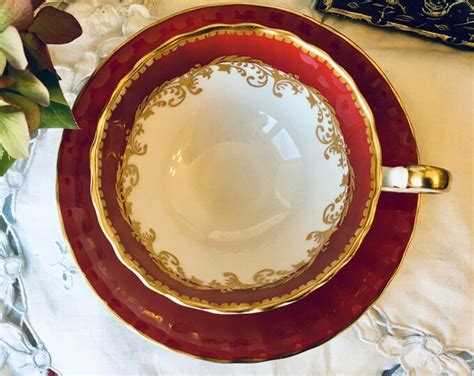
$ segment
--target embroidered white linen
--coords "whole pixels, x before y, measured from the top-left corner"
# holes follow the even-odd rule
[[[55,199],[55,163],[61,131],[44,131],[32,142],[31,160],[17,165],[5,178],[0,179],[0,242],[0,374],[41,375],[49,366],[66,375],[82,374],[119,375],[171,374],[188,375],[226,374],[231,375],[294,374],[369,375],[388,370],[388,375],[429,374],[470,375],[474,369],[473,297],[473,182],[474,56],[470,53],[401,33],[391,32],[312,11],[310,2],[305,0],[259,1],[290,8],[313,16],[349,36],[370,54],[391,80],[402,98],[414,125],[422,162],[447,167],[453,173],[454,183],[450,193],[437,197],[423,196],[416,234],[400,271],[383,297],[354,326],[323,346],[288,359],[250,365],[215,364],[188,358],[152,344],[118,322],[94,295],[74,266],[61,234]],[[140,2],[112,0],[71,1],[67,9],[77,16],[85,34],[71,45],[53,47],[53,59],[63,80],[61,84],[71,103],[99,61],[108,55],[112,49],[129,35],[153,20],[183,9],[205,3],[222,3],[227,1],[155,0]]]

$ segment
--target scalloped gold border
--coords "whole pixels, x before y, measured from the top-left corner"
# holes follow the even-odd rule
[[[350,76],[344,69],[336,64],[327,53],[303,41],[293,34],[286,31],[267,28],[257,24],[245,23],[232,25],[220,24],[209,26],[175,37],[142,58],[128,74],[121,80],[104,110],[100,118],[95,138],[91,150],[90,158],[91,162],[91,193],[94,206],[101,226],[120,260],[140,278],[145,285],[157,292],[165,295],[177,303],[217,313],[246,313],[262,311],[284,305],[301,298],[325,283],[337,273],[351,258],[355,253],[372,224],[375,214],[376,206],[381,190],[381,153],[373,116],[368,105]],[[365,121],[366,127],[366,132],[371,154],[371,191],[365,207],[361,224],[340,256],[324,269],[318,276],[286,294],[257,302],[247,303],[216,303],[180,294],[149,275],[117,242],[117,235],[106,215],[105,210],[102,206],[100,193],[101,183],[97,176],[97,171],[101,168],[100,153],[100,142],[105,131],[104,126],[108,115],[114,108],[118,97],[123,89],[131,85],[130,78],[147,64],[153,55],[160,53],[166,54],[178,48],[180,43],[184,40],[196,40],[206,33],[217,31],[233,30],[260,35],[293,44],[303,52],[317,59],[328,66],[352,94],[353,99]]]

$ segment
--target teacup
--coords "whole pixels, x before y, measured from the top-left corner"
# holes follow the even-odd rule
[[[450,174],[445,170],[430,166],[382,167],[380,147],[371,110],[349,75],[324,52],[289,33],[251,24],[215,25],[175,38],[142,59],[117,89],[102,116],[91,152],[92,195],[99,219],[119,258],[149,287],[181,304],[221,313],[254,312],[287,304],[309,293],[327,281],[351,259],[370,227],[381,190],[418,193],[446,191]]]

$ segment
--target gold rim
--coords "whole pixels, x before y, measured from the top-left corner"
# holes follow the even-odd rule
[[[286,353],[280,356],[269,359],[255,359],[225,360],[194,355],[168,346],[152,338],[145,333],[140,331],[129,323],[114,311],[108,304],[97,292],[83,271],[77,259],[67,235],[59,203],[59,180],[57,174],[56,183],[56,194],[57,206],[61,231],[66,242],[70,249],[74,263],[93,293],[110,313],[131,330],[159,347],[164,348],[191,358],[221,363],[253,363],[286,358],[315,348],[338,336],[348,330],[352,325],[356,321],[383,297],[405,260],[407,251],[413,240],[418,220],[418,216],[421,204],[420,196],[417,199],[417,206],[415,212],[413,228],[399,264],[389,280],[377,298],[357,317],[352,322],[326,341],[302,350]],[[369,61],[387,83],[396,99],[403,111],[414,139],[416,140],[415,132],[406,108],[400,96],[386,75],[370,56],[357,44],[341,33],[331,27],[324,24],[314,19],[303,13],[286,8],[277,6],[269,6],[265,4],[252,4],[256,7],[271,8],[281,10],[296,15],[325,29],[336,35],[343,40],[360,53]],[[145,30],[174,17],[195,10],[210,7],[235,5],[237,3],[221,3],[204,6],[197,6],[180,11],[158,20],[133,34],[114,49],[109,56],[111,56],[132,39]],[[108,58],[99,63],[90,78],[91,80],[108,60]],[[419,149],[415,143],[415,149],[418,161],[420,160]],[[79,98],[86,89],[85,85],[80,91],[78,96]],[[57,172],[59,167],[59,157],[60,153],[58,151],[57,164]]]
[[[215,24],[176,36],[143,57],[125,77],[120,81],[101,115],[90,154],[91,172],[91,197],[101,226],[118,257],[127,267],[137,275],[146,286],[159,293],[165,295],[177,303],[217,313],[247,313],[263,311],[287,304],[303,297],[329,281],[354,255],[373,222],[377,203],[381,189],[381,153],[373,116],[371,110],[349,74],[326,53],[318,48],[303,41],[293,34],[282,30],[272,29],[256,24],[247,23],[230,25],[224,24]],[[305,53],[316,58],[327,65],[351,93],[353,99],[365,123],[366,134],[371,156],[371,188],[361,222],[341,254],[319,274],[288,293],[255,302],[233,302],[217,303],[191,296],[181,294],[150,275],[143,268],[127,251],[109,217],[101,189],[101,156],[102,143],[107,131],[108,120],[136,75],[144,71],[152,61],[175,50],[185,44],[223,33],[234,33],[243,35],[254,34],[291,43]]]

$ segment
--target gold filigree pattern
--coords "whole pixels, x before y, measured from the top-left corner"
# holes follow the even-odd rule
[[[210,78],[212,72],[210,68],[206,67],[202,68],[200,65],[196,65],[196,67],[192,69],[186,74],[170,82],[166,82],[162,85],[153,91],[149,97],[151,102],[147,107],[148,111],[152,111],[151,107],[155,106],[160,107],[170,106],[171,107],[176,107],[182,103],[186,97],[187,93],[194,95],[198,95],[203,90],[197,86],[199,77]],[[150,106],[151,103],[154,106]],[[144,114],[148,116],[150,114]]]
[[[156,232],[152,229],[145,231],[142,230],[142,226],[140,222],[132,219],[132,204],[128,199],[134,187],[136,187],[139,181],[139,170],[136,165],[129,163],[130,157],[134,155],[143,155],[147,153],[148,145],[139,143],[138,136],[144,133],[142,124],[137,122],[128,136],[126,148],[118,167],[117,176],[115,187],[117,196],[119,209],[123,217],[132,229],[134,237],[143,244],[148,251],[152,251],[154,242],[156,239]]]
[[[272,286],[295,276],[299,272],[306,270],[308,262],[304,260],[294,265],[292,271],[276,271],[272,269],[263,269],[253,275],[253,283],[243,283],[235,273],[225,271],[222,275],[225,280],[220,282],[215,279],[207,283],[193,276],[187,276],[182,267],[178,258],[168,251],[160,251],[157,256],[155,253],[150,254],[158,266],[170,275],[184,284],[199,289],[208,289],[219,290],[222,292],[227,292],[239,289],[256,289],[265,286],[265,287]]]
[[[339,123],[331,106],[328,103],[324,108],[318,107],[318,122],[327,117],[329,126],[321,125],[316,126],[316,137],[322,144],[327,146],[324,152],[324,156],[327,161],[333,156],[338,159],[338,166],[344,168],[348,168],[349,172],[344,174],[340,185],[344,190],[341,194],[336,197],[335,201],[326,207],[323,214],[323,222],[332,226],[324,231],[318,231],[310,232],[307,236],[307,240],[312,240],[316,245],[308,251],[308,255],[315,257],[320,249],[324,251],[328,243],[331,236],[337,229],[347,212],[349,206],[346,204],[352,200],[354,185],[354,172],[348,158],[348,151],[340,131]]]
[[[127,140],[127,145],[118,169],[116,183],[117,198],[122,215],[132,228],[135,238],[143,244],[159,268],[184,284],[199,289],[212,289],[224,292],[239,289],[254,289],[274,286],[298,275],[308,268],[317,256],[326,246],[330,237],[337,229],[349,204],[352,191],[349,182],[353,180],[349,173],[345,174],[340,185],[344,190],[325,208],[322,220],[329,228],[323,231],[309,233],[306,240],[313,240],[315,244],[307,253],[307,258],[294,265],[288,270],[275,270],[268,268],[259,271],[254,274],[252,283],[243,283],[235,273],[224,271],[222,281],[213,280],[208,283],[192,275],[186,274],[178,258],[169,251],[156,252],[153,248],[153,244],[156,239],[156,232],[152,229],[143,232],[141,223],[133,219],[132,203],[128,199],[133,189],[139,182],[139,171],[135,164],[130,163],[131,156],[140,156],[146,154],[147,146],[140,143],[139,136],[144,134],[143,122],[154,113],[154,109],[167,106],[178,107],[188,95],[198,95],[204,91],[200,86],[200,79],[209,79],[217,72],[231,73],[236,72],[253,88],[262,88],[271,83],[273,95],[281,99],[286,91],[294,95],[304,94],[311,108],[317,106],[316,138],[324,145],[328,145],[323,154],[326,161],[336,156],[339,168],[348,169],[349,164],[346,147],[339,128],[339,124],[328,102],[316,89],[303,84],[294,76],[280,71],[260,61],[249,57],[232,55],[220,57],[205,66],[197,65],[186,74],[162,84],[143,100],[136,112],[134,126]]]
[[[353,178],[354,174],[352,167],[348,162],[349,174],[344,175],[340,186],[345,187],[344,191],[337,197],[335,201],[326,207],[323,214],[323,221],[327,224],[337,224],[336,226],[332,226],[324,231],[315,231],[308,234],[306,240],[312,240],[316,245],[308,251],[308,256],[315,257],[320,249],[324,251],[332,234],[335,232],[347,213],[350,205],[345,205],[336,210],[336,204],[340,203],[343,199],[347,202],[351,202],[355,185],[355,182]]]
[[[296,76],[282,72],[258,60],[247,57],[233,55],[220,57],[214,60],[204,67],[198,64],[184,75],[164,83],[152,91],[150,95],[146,97],[142,103],[143,109],[143,113],[136,112],[145,120],[154,113],[152,107],[177,107],[183,102],[188,94],[196,95],[202,92],[202,88],[198,87],[200,77],[208,79],[216,72],[211,66],[217,67],[217,71],[229,73],[233,70],[240,74],[250,86],[257,88],[265,87],[271,78],[273,82],[272,92],[277,97],[282,97],[285,89],[290,88],[295,95],[303,92],[308,91],[307,100],[312,108],[318,103],[317,99],[328,105],[327,101],[316,89],[303,85]],[[318,121],[322,121],[324,117],[323,113],[329,115],[332,111],[319,106],[318,115]],[[254,74],[248,75],[248,67],[252,70]]]

